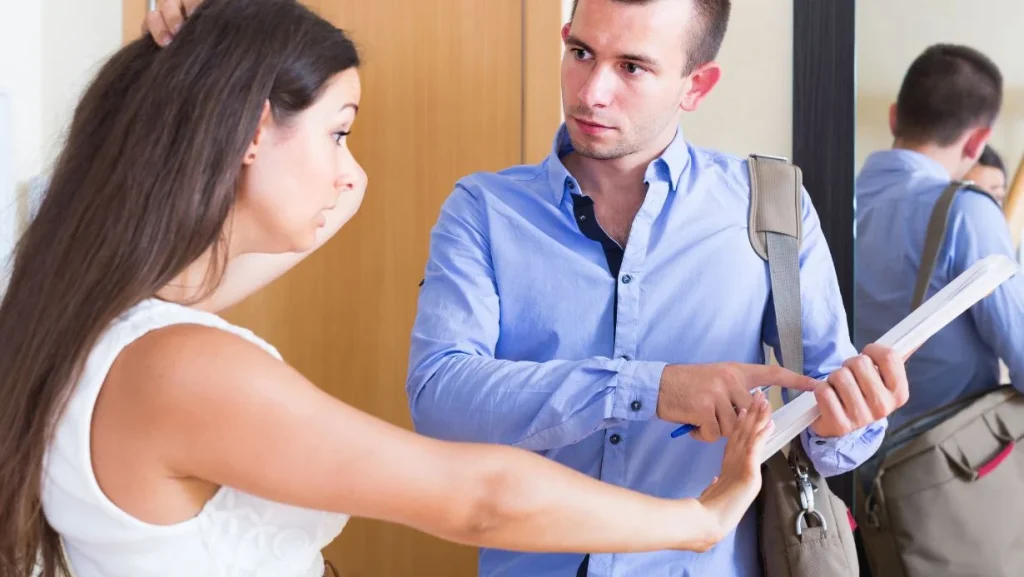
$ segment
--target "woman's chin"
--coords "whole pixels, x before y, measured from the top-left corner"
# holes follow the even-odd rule
[[[304,253],[314,249],[317,245],[317,237],[320,231],[320,227],[317,227],[310,232],[307,236],[301,239],[296,239],[290,252],[297,253]]]

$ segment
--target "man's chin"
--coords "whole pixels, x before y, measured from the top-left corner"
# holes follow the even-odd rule
[[[628,146],[624,146],[620,138],[610,139],[583,134],[576,130],[570,125],[567,130],[569,138],[575,152],[580,156],[596,160],[609,160],[623,157],[631,153]]]
[[[576,154],[583,157],[598,160],[606,160],[616,158],[620,156],[616,146],[604,145],[593,142],[592,139],[586,137],[580,138],[575,136],[570,133],[570,140]]]
[[[582,157],[595,160],[610,160],[620,158],[625,155],[616,150],[601,148],[589,147],[577,148],[579,147],[574,147],[575,152]]]

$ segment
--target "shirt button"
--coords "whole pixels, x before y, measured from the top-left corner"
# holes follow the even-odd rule
[[[826,445],[826,441],[822,440],[817,440],[815,445],[822,446]]]
[[[567,181],[567,187],[571,190],[575,189],[575,184],[571,181]]]
[[[640,411],[642,407],[642,403],[638,400],[634,400],[630,405],[631,409],[635,412]]]
[[[609,441],[612,445],[616,445],[620,443],[621,441],[621,436],[618,434],[614,434],[610,436]]]
[[[632,279],[631,275],[627,274],[622,276],[621,280],[623,284],[629,284],[632,280]]]

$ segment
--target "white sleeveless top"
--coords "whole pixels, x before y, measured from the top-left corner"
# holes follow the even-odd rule
[[[216,315],[150,299],[127,311],[108,328],[89,355],[87,362],[49,447],[43,476],[42,503],[46,519],[63,538],[75,577],[321,577],[325,573],[321,549],[338,536],[349,516],[305,509],[272,502],[226,487],[220,489],[195,518],[174,525],[160,526],[142,522],[117,507],[100,489],[92,468],[90,438],[92,414],[101,388],[116,357],[126,346],[150,331],[176,324],[198,324],[222,329],[256,344],[279,359],[277,350],[247,330],[231,325]]]

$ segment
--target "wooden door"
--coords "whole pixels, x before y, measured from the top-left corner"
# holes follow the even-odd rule
[[[286,276],[225,314],[232,321],[250,328],[278,347],[286,360],[321,387],[354,406],[404,427],[412,427],[404,388],[410,333],[416,310],[417,292],[428,251],[429,232],[441,206],[457,179],[474,171],[497,170],[516,164],[539,161],[547,152],[560,119],[558,74],[560,6],[559,0],[309,0],[307,4],[351,34],[362,51],[363,100],[350,142],[355,155],[369,175],[369,186],[360,212],[329,243]],[[401,527],[356,518],[325,552],[345,577],[459,577],[476,575],[476,550],[453,545]],[[125,35],[131,39],[138,35],[146,0],[125,0]]]

